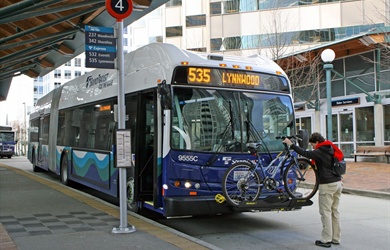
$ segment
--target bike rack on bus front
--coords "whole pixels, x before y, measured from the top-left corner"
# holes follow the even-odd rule
[[[277,211],[275,210],[284,211],[288,211],[297,209],[301,209],[304,206],[310,206],[314,203],[309,199],[295,198],[286,198],[282,199],[267,199],[252,201],[243,201],[238,205],[233,207],[233,210],[240,212],[247,211]]]

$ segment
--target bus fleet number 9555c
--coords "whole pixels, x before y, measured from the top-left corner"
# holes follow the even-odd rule
[[[193,162],[197,162],[198,160],[198,156],[186,155],[178,155],[178,160],[181,161]]]

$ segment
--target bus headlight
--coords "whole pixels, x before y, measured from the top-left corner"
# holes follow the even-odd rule
[[[184,186],[187,188],[191,188],[191,186],[192,186],[190,182],[185,182]]]

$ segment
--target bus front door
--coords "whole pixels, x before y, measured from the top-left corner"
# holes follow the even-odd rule
[[[127,176],[133,179],[134,187],[134,201],[152,201],[156,203],[154,200],[155,168],[156,161],[155,146],[156,140],[155,125],[156,115],[154,110],[156,106],[154,97],[157,94],[153,91],[137,94],[139,95],[126,96],[126,112],[127,116],[126,127],[131,129],[132,139],[132,153],[134,153],[134,168],[131,168]]]
[[[138,151],[136,157],[139,161],[137,165],[136,174],[137,172],[139,184],[138,182],[139,193],[141,200],[148,201],[153,201],[153,189],[154,183],[153,172],[155,161],[155,132],[154,134],[155,128],[155,113],[154,109],[155,105],[154,100],[154,92],[142,93],[139,101],[140,106],[138,110],[138,118],[137,130],[139,131],[138,136],[139,143],[137,143],[138,147]]]
[[[44,119],[45,118],[41,117],[39,122],[38,137],[37,159],[36,164],[37,166],[41,166],[42,164],[43,159],[42,158],[42,148],[43,138],[42,134],[43,130],[43,121]]]

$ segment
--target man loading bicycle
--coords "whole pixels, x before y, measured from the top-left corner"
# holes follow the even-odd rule
[[[287,144],[288,146],[299,154],[314,161],[317,167],[319,176],[319,212],[320,212],[323,229],[322,230],[321,239],[315,241],[315,245],[329,248],[332,244],[336,245],[340,244],[341,233],[339,213],[338,209],[340,200],[341,193],[343,188],[342,179],[340,176],[336,176],[332,173],[333,155],[342,154],[341,150],[335,145],[331,141],[325,140],[323,136],[319,133],[314,133],[309,137],[309,142],[312,146],[314,150],[306,150],[295,145],[287,138],[282,142]]]

